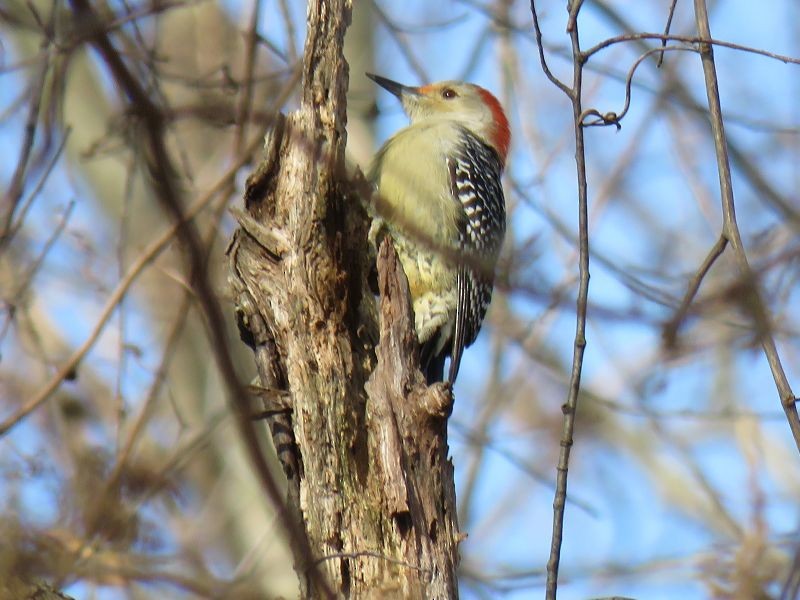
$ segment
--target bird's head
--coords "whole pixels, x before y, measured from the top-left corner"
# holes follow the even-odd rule
[[[452,120],[473,131],[495,148],[501,159],[505,162],[510,144],[510,130],[508,120],[499,101],[491,92],[475,84],[457,81],[444,81],[416,87],[407,86],[380,76],[367,73],[368,77],[398,98],[412,123],[428,120]]]

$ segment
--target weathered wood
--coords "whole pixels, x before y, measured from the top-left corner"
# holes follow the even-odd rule
[[[390,241],[384,241],[379,251],[380,333],[374,295],[369,291],[368,228],[363,186],[344,174],[345,94],[348,77],[341,46],[352,6],[344,0],[310,2],[301,106],[271,129],[264,160],[249,179],[245,197],[247,214],[229,249],[231,276],[241,326],[254,351],[262,386],[281,395],[291,412],[271,411],[267,417],[289,484],[288,500],[293,518],[307,535],[312,557],[293,544],[302,598],[322,598],[326,586],[310,575],[317,569],[333,593],[345,598],[455,598],[459,539],[452,468],[447,458],[446,421],[453,400],[449,388],[441,384],[428,388],[418,368],[417,348],[406,280]]]
[[[367,384],[367,425],[374,484],[385,491],[379,501],[387,521],[391,519],[393,537],[400,541],[400,553],[407,565],[416,565],[417,570],[404,573],[403,597],[457,598],[456,573],[460,535],[458,528],[452,463],[448,459],[446,420],[452,410],[452,393],[447,384],[441,383],[428,387],[418,367],[418,346],[414,332],[414,320],[409,300],[408,284],[390,240],[384,238],[378,253],[378,270],[380,297],[380,342],[377,348],[377,365]]]

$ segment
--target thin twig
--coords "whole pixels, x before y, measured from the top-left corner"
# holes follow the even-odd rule
[[[577,21],[578,15],[583,4],[584,0],[571,0],[568,4],[568,21],[566,29],[566,32],[572,34],[577,28]]]
[[[550,70],[545,57],[541,31],[535,4],[535,0],[531,0],[530,5],[535,33],[536,43],[538,49],[540,62],[543,71],[550,81],[565,93],[568,97],[572,98],[574,91],[552,74]]]
[[[723,234],[730,243],[737,266],[744,281],[751,289],[753,301],[751,306],[756,328],[766,357],[772,373],[779,396],[797,447],[800,452],[800,419],[796,405],[797,399],[793,392],[783,369],[772,332],[770,316],[763,300],[758,281],[751,269],[741,237],[735,213],[735,207],[729,157],[720,100],[717,75],[711,43],[705,43],[699,48],[703,67],[711,125],[716,150],[723,217]],[[705,0],[694,0],[697,27],[700,38],[710,42],[711,35],[706,4]]]
[[[145,399],[138,415],[126,437],[124,445],[119,443],[119,449],[116,459],[115,466],[107,478],[104,491],[105,494],[113,494],[116,489],[138,439],[149,419],[170,365],[176,348],[183,332],[183,328],[189,313],[192,297],[189,292],[184,292],[174,321],[166,337],[159,366],[152,381]]]
[[[428,74],[423,66],[414,54],[413,47],[405,38],[386,13],[382,9],[378,2],[374,2],[372,5],[378,19],[382,22],[400,50],[402,54],[406,59],[409,66],[414,72],[422,83],[426,83],[430,80]]]
[[[237,121],[233,143],[234,156],[239,155],[245,142],[247,134],[247,127],[252,107],[256,66],[257,60],[258,27],[261,11],[261,0],[254,0],[248,30],[246,35],[245,60],[243,67],[242,84],[243,88],[240,92],[238,105],[236,109]]]
[[[36,275],[39,271],[50,251],[64,230],[75,206],[75,200],[70,200],[62,216],[44,245],[41,251],[31,264],[24,275],[20,277],[21,285],[14,291],[14,298],[19,299],[24,295]]]
[[[668,14],[668,17],[664,32],[665,36],[669,35],[677,3],[677,0],[672,0]],[[657,67],[659,68],[662,66],[664,57],[663,51],[659,56]],[[666,39],[662,39],[662,49],[666,47],[667,41]]]
[[[50,158],[38,180],[32,190],[28,193],[27,197],[16,212],[16,218],[7,234],[8,238],[13,238],[25,223],[25,219],[35,199],[41,191],[54,169],[58,161],[62,154],[71,133],[72,127],[65,127],[60,141],[57,148]]]
[[[556,485],[550,476],[539,471],[536,467],[492,439],[488,433],[479,431],[456,421],[451,421],[452,429],[461,435],[469,445],[482,447],[482,451],[488,451],[504,459],[509,464],[528,476],[534,481],[554,491],[556,490]],[[588,501],[580,498],[570,497],[565,500],[591,517],[597,517],[599,513],[597,508]]]
[[[553,77],[546,68],[538,21],[532,0],[531,5],[542,67],[550,80],[569,96],[572,102],[576,149],[575,155],[578,190],[579,242],[579,289],[576,304],[576,328],[573,351],[573,358],[567,400],[562,409],[564,414],[557,471],[555,496],[553,504],[553,522],[550,554],[547,565],[546,599],[556,600],[567,488],[569,461],[572,444],[586,340],[585,336],[589,279],[588,194],[587,187],[582,100],[582,80],[585,58],[580,48],[578,17],[582,2],[575,0],[570,4],[568,30],[571,42],[573,58],[573,83],[570,89]]]
[[[683,46],[672,46],[668,47],[651,49],[643,53],[634,63],[629,70],[626,77],[625,94],[625,101],[622,111],[618,113],[614,112],[608,112],[601,114],[597,109],[587,109],[581,114],[580,121],[584,126],[598,126],[615,125],[618,129],[621,127],[620,122],[627,113],[630,107],[632,82],[635,73],[637,69],[643,61],[653,54],[658,53],[662,55],[667,51],[683,51],[696,52],[696,48]],[[594,116],[598,120],[592,121],[585,120],[590,116]]]
[[[286,38],[286,43],[288,62],[295,65],[298,61],[298,54],[295,46],[296,30],[289,5],[288,0],[280,0],[279,5],[281,15],[284,21],[284,27]]]
[[[21,144],[19,157],[8,188],[0,204],[0,247],[8,243],[14,214],[24,191],[25,176],[29,167],[38,124],[42,98],[45,93],[45,79],[50,67],[50,52],[45,52],[36,78],[31,84],[31,97],[28,114],[25,125],[25,133]]]
[[[800,232],[800,212],[785,198],[776,190],[773,184],[755,164],[747,157],[740,144],[733,142],[729,139],[729,152],[738,171],[743,174],[757,192],[757,197],[789,224]],[[708,108],[695,100],[692,92],[678,78],[670,78],[670,98],[686,108],[705,124],[709,117]],[[630,33],[625,35],[627,39],[634,39],[635,34],[633,26],[627,21],[621,13],[612,9],[607,2],[594,3],[593,8],[610,21],[613,25],[622,30]],[[741,115],[735,117],[736,121],[745,126],[752,127],[753,121]],[[643,52],[648,50],[645,38],[636,41]]]
[[[693,45],[697,44],[718,46],[726,48],[745,52],[777,60],[787,64],[800,64],[800,58],[770,52],[765,50],[731,42],[710,38],[686,36],[646,32],[620,35],[608,38],[582,53],[585,60],[601,50],[616,44],[634,41],[651,39],[655,40],[681,42]]]
[[[727,245],[728,241],[725,235],[720,235],[697,271],[690,281],[685,295],[675,314],[665,326],[662,336],[664,343],[667,348],[671,348],[675,346],[678,329],[685,318],[689,308],[697,293],[703,280],[718,257],[722,255]]]

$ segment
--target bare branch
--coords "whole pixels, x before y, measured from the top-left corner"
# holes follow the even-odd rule
[[[800,58],[774,53],[761,49],[725,41],[712,39],[705,39],[701,36],[696,37],[667,34],[642,32],[644,33],[634,33],[608,38],[583,52],[583,57],[588,58],[602,50],[617,44],[640,40],[660,40],[664,44],[669,41],[681,42],[692,45],[707,44],[749,53],[777,60],[786,64],[800,64]]]
[[[540,64],[544,73],[551,82],[573,100],[575,91],[558,79],[550,70],[546,60],[542,38],[542,34],[539,23],[538,16],[536,9],[535,0],[531,0],[530,4],[536,38],[536,42],[539,54]]]
[[[728,239],[741,275],[746,285],[751,286],[752,296],[752,313],[760,339],[776,385],[782,406],[784,410],[798,450],[800,452],[800,419],[796,404],[797,400],[786,377],[777,349],[772,331],[769,314],[764,304],[758,281],[750,267],[746,252],[742,242],[735,212],[735,205],[726,137],[719,95],[718,82],[711,40],[710,28],[705,0],[694,0],[697,27],[700,38],[707,41],[700,48],[713,135],[717,158],[723,216],[723,235]]]
[[[546,596],[548,600],[555,600],[557,595],[558,577],[567,491],[568,470],[581,382],[581,377],[586,340],[586,323],[588,300],[589,276],[588,195],[584,138],[584,127],[582,123],[583,68],[585,63],[580,47],[578,16],[581,4],[580,0],[576,0],[570,4],[568,29],[573,51],[573,80],[570,97],[572,101],[574,126],[576,174],[578,187],[579,253],[579,288],[576,303],[576,328],[573,349],[573,357],[566,403],[562,406],[563,420],[557,471],[556,490],[553,505],[553,524],[550,554],[547,565]]]
[[[625,99],[623,108],[619,113],[615,112],[608,112],[601,114],[597,109],[585,109],[581,115],[580,122],[585,126],[602,126],[613,125],[620,129],[621,127],[620,122],[625,116],[630,108],[631,96],[631,89],[633,77],[637,69],[642,62],[650,56],[657,53],[662,56],[667,51],[684,51],[697,52],[694,48],[683,47],[679,46],[666,47],[653,49],[646,51],[636,60],[630,68],[626,77],[625,86]],[[594,116],[598,120],[592,121],[587,121],[588,116]]]
[[[13,231],[11,226],[17,206],[24,192],[25,175],[28,169],[35,140],[42,98],[45,93],[45,79],[50,67],[50,52],[45,52],[42,56],[38,74],[35,80],[31,82],[31,96],[28,114],[25,126],[25,136],[20,146],[20,154],[9,186],[0,204],[0,248],[7,244]]]
[[[711,249],[703,262],[689,282],[687,291],[672,319],[665,324],[662,335],[666,348],[673,348],[676,344],[677,333],[688,312],[689,308],[695,297],[705,277],[718,257],[722,255],[727,245],[728,241],[724,235],[721,235]]]
[[[146,247],[125,274],[108,298],[92,331],[86,339],[63,364],[51,379],[13,414],[0,422],[0,436],[5,434],[18,423],[45,402],[67,376],[75,371],[82,359],[94,345],[120,301],[144,270],[174,239],[179,225],[175,223]],[[228,185],[242,167],[250,158],[246,155],[234,164],[212,188],[187,209],[183,216],[185,220],[193,219],[215,199],[220,190]],[[253,144],[250,150],[254,151],[260,144],[260,140]]]
[[[669,35],[675,11],[677,4],[677,0],[672,0],[669,10],[668,15],[667,21],[665,26],[664,35]],[[658,60],[657,67],[661,67],[663,63],[664,53],[661,53]],[[666,47],[667,41],[666,39],[662,39],[662,49]]]

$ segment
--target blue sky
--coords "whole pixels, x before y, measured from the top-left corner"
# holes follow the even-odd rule
[[[719,324],[742,322],[730,306],[692,319],[682,329],[685,341],[705,348],[671,360],[661,348],[659,323],[670,318],[689,278],[719,234],[720,215],[715,161],[707,129],[678,105],[656,106],[655,97],[667,74],[647,64],[636,75],[631,110],[621,129],[591,128],[586,131],[593,259],[590,298],[599,310],[590,311],[581,403],[570,474],[570,495],[591,510],[570,504],[567,509],[560,599],[617,595],[653,599],[709,597],[709,589],[700,576],[710,559],[731,556],[740,543],[718,521],[704,483],[746,532],[762,517],[773,548],[797,536],[798,460],[763,353]],[[483,334],[463,359],[450,435],[459,495],[465,494],[473,455],[468,437],[491,394],[486,383],[493,354],[500,347],[501,408],[486,429],[489,442],[476,480],[463,551],[464,565],[499,577],[491,587],[462,584],[463,598],[541,598],[549,544],[560,406],[566,399],[562,367],[570,363],[574,330],[576,201],[570,105],[542,74],[531,35],[519,34],[502,41],[473,2],[413,2],[382,1],[387,16],[410,30],[402,35],[431,80],[466,77],[494,91],[506,104],[515,134],[506,184],[510,210],[508,253],[530,242],[521,258],[532,262],[517,277],[539,294],[516,290],[498,295]],[[66,345],[78,345],[88,334],[99,305],[118,277],[111,263],[100,259],[119,231],[113,217],[101,212],[77,173],[63,165],[55,170],[28,219],[29,251],[35,253],[70,199],[77,201],[70,226],[34,283],[44,312],[55,322],[70,320],[62,332]],[[716,55],[728,135],[796,208],[800,207],[799,66],[719,48]],[[800,57],[800,9],[788,0],[765,7],[741,0],[723,0],[714,5],[711,27],[715,38]],[[797,238],[738,171],[733,176],[743,238],[757,268]],[[800,386],[800,359],[797,338],[797,292],[792,270],[771,268],[763,278],[766,294],[789,333],[777,340],[796,394]],[[150,349],[157,336],[137,309],[134,295],[125,340],[144,353],[129,359],[122,385],[135,408],[160,357]],[[377,73],[410,84],[423,83],[390,34],[376,26],[374,68]],[[563,5],[539,2],[551,68],[566,80],[572,67],[558,54],[568,49]],[[587,71],[586,106],[619,111],[624,98],[623,85],[605,72]],[[664,3],[613,2],[639,31],[661,31],[666,16]],[[59,514],[53,490],[39,481],[22,489],[31,520],[46,522]],[[705,102],[699,58],[691,53],[671,53],[666,60],[698,101]],[[620,31],[591,3],[585,3],[580,22],[584,48]],[[116,377],[116,325],[111,326],[89,358],[96,372],[111,383]],[[406,122],[393,96],[379,92],[375,147]],[[599,54],[591,64],[623,76],[638,53],[629,45],[617,45]],[[526,324],[534,360],[499,327],[501,305]],[[9,438],[16,451],[31,454],[48,445],[37,426],[25,424]],[[280,48],[287,42],[275,3],[266,3],[260,29]],[[763,418],[710,420],[676,415],[678,411],[723,411],[757,411]],[[15,148],[22,130],[21,112],[0,126],[0,147]],[[0,104],[6,108],[23,82],[20,76],[4,72]],[[673,32],[692,35],[691,4],[679,3]],[[708,282],[731,281],[734,263],[726,256],[714,268]],[[297,29],[295,47],[302,49],[304,4],[288,2]],[[512,21],[531,32],[527,3],[517,2],[510,11]],[[243,25],[250,5],[230,2],[225,4]],[[565,301],[557,310],[548,307],[552,291],[562,289]],[[0,178],[7,183],[14,163],[0,164]],[[613,577],[614,568],[639,568],[643,572]],[[624,184],[608,187],[609,176],[618,170]],[[644,298],[638,284],[647,284],[652,295]],[[609,409],[605,401],[625,406],[627,411]],[[15,61],[13,50],[6,49],[5,63]],[[351,82],[365,75],[352,71]]]

